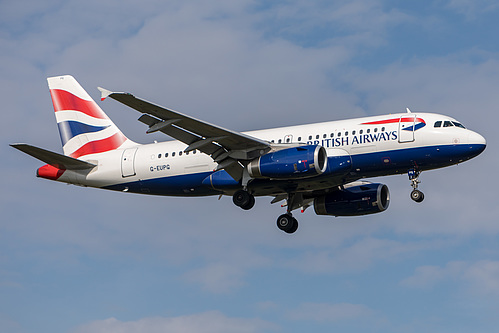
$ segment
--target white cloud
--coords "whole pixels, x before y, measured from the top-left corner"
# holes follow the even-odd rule
[[[369,308],[361,304],[339,303],[335,304],[323,303],[304,303],[298,308],[287,313],[287,317],[293,320],[302,320],[320,322],[336,322],[346,320],[364,320],[372,315],[373,311]]]
[[[187,281],[196,283],[201,285],[203,289],[213,293],[226,293],[242,286],[243,284],[243,277],[244,273],[242,268],[235,265],[230,265],[226,263],[215,263],[213,264],[209,264],[205,267],[188,272],[185,276]]]
[[[499,5],[497,1],[491,0],[448,0],[447,4],[447,8],[455,11],[460,14],[464,15],[468,20],[472,20],[476,19],[480,14],[489,13],[495,11],[499,9]]]
[[[72,331],[74,333],[133,333],[145,332],[154,333],[158,332],[199,333],[250,333],[275,331],[278,328],[273,324],[259,319],[231,318],[217,311],[211,311],[205,313],[176,317],[158,317],[144,318],[134,321],[128,321],[124,322],[115,318],[111,318],[92,322],[81,326]]]
[[[433,266],[421,266],[416,268],[413,276],[407,278],[400,282],[401,285],[409,287],[422,288],[430,288],[441,282],[456,279],[463,271],[467,265],[465,262],[457,261],[449,262],[445,267]]]
[[[311,274],[342,274],[348,272],[353,272],[366,270],[376,263],[396,261],[422,251],[429,251],[434,250],[449,244],[448,242],[440,240],[430,241],[423,240],[421,241],[408,242],[396,241],[388,239],[380,239],[369,237],[364,237],[351,245],[327,249],[323,248],[312,251],[305,252],[296,258],[288,261],[289,266]]]
[[[427,289],[432,288],[440,284],[452,282],[457,282],[469,293],[476,295],[499,295],[499,261],[485,260],[481,260],[476,262],[453,261],[448,263],[443,267],[437,266],[421,266],[416,268],[414,275],[405,279],[400,282],[402,286]]]

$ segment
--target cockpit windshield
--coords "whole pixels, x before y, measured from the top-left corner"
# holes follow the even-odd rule
[[[456,127],[465,129],[465,126],[460,123],[456,121],[452,121],[446,120],[448,121],[437,121],[434,123],[434,127],[436,128],[445,127]]]
[[[465,128],[462,124],[455,121],[453,121],[451,122],[455,125],[454,126],[465,129]]]

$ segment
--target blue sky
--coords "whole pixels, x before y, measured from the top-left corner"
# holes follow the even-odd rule
[[[0,195],[0,332],[304,332],[492,332],[499,325],[499,267],[497,182],[493,168],[498,162],[496,122],[498,118],[499,54],[497,39],[499,6],[495,1],[447,0],[398,2],[377,0],[337,1],[144,1],[25,1],[0,1],[0,92],[2,99],[1,143],[3,180]],[[299,215],[300,229],[291,237],[277,230],[274,219],[283,211],[267,198],[258,198],[255,208],[245,213],[233,205],[230,198],[175,198],[142,196],[75,187],[35,178],[33,173],[42,164],[8,147],[8,143],[26,142],[56,151],[62,150],[45,77],[71,73],[95,99],[99,97],[97,86],[127,92],[237,131],[400,112],[407,108],[450,115],[486,137],[489,146],[481,156],[462,165],[423,173],[421,187],[427,199],[419,206],[409,199],[410,183],[405,175],[375,179],[390,186],[392,203],[386,212],[366,217],[341,219],[318,216],[311,210]],[[100,105],[130,139],[143,143],[168,139],[160,134],[146,135],[136,112],[110,100]]]

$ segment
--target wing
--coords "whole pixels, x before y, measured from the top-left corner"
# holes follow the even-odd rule
[[[224,169],[236,180],[241,179],[244,167],[249,161],[268,152],[272,148],[269,142],[238,132],[229,130],[194,118],[176,111],[162,107],[136,97],[128,93],[114,92],[98,87],[102,94],[101,100],[110,97],[144,114],[138,119],[149,126],[147,133],[160,131],[188,145],[184,151],[188,152],[197,149],[211,156],[218,165],[217,170]]]

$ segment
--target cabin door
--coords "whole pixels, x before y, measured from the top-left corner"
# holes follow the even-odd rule
[[[412,142],[415,140],[414,135],[416,116],[415,114],[406,114],[408,115],[401,116],[399,120],[399,142],[402,143],[408,142]]]
[[[126,149],[123,151],[121,163],[122,177],[128,177],[133,176],[136,174],[135,169],[135,156],[137,149],[138,148],[129,148],[131,149]]]

